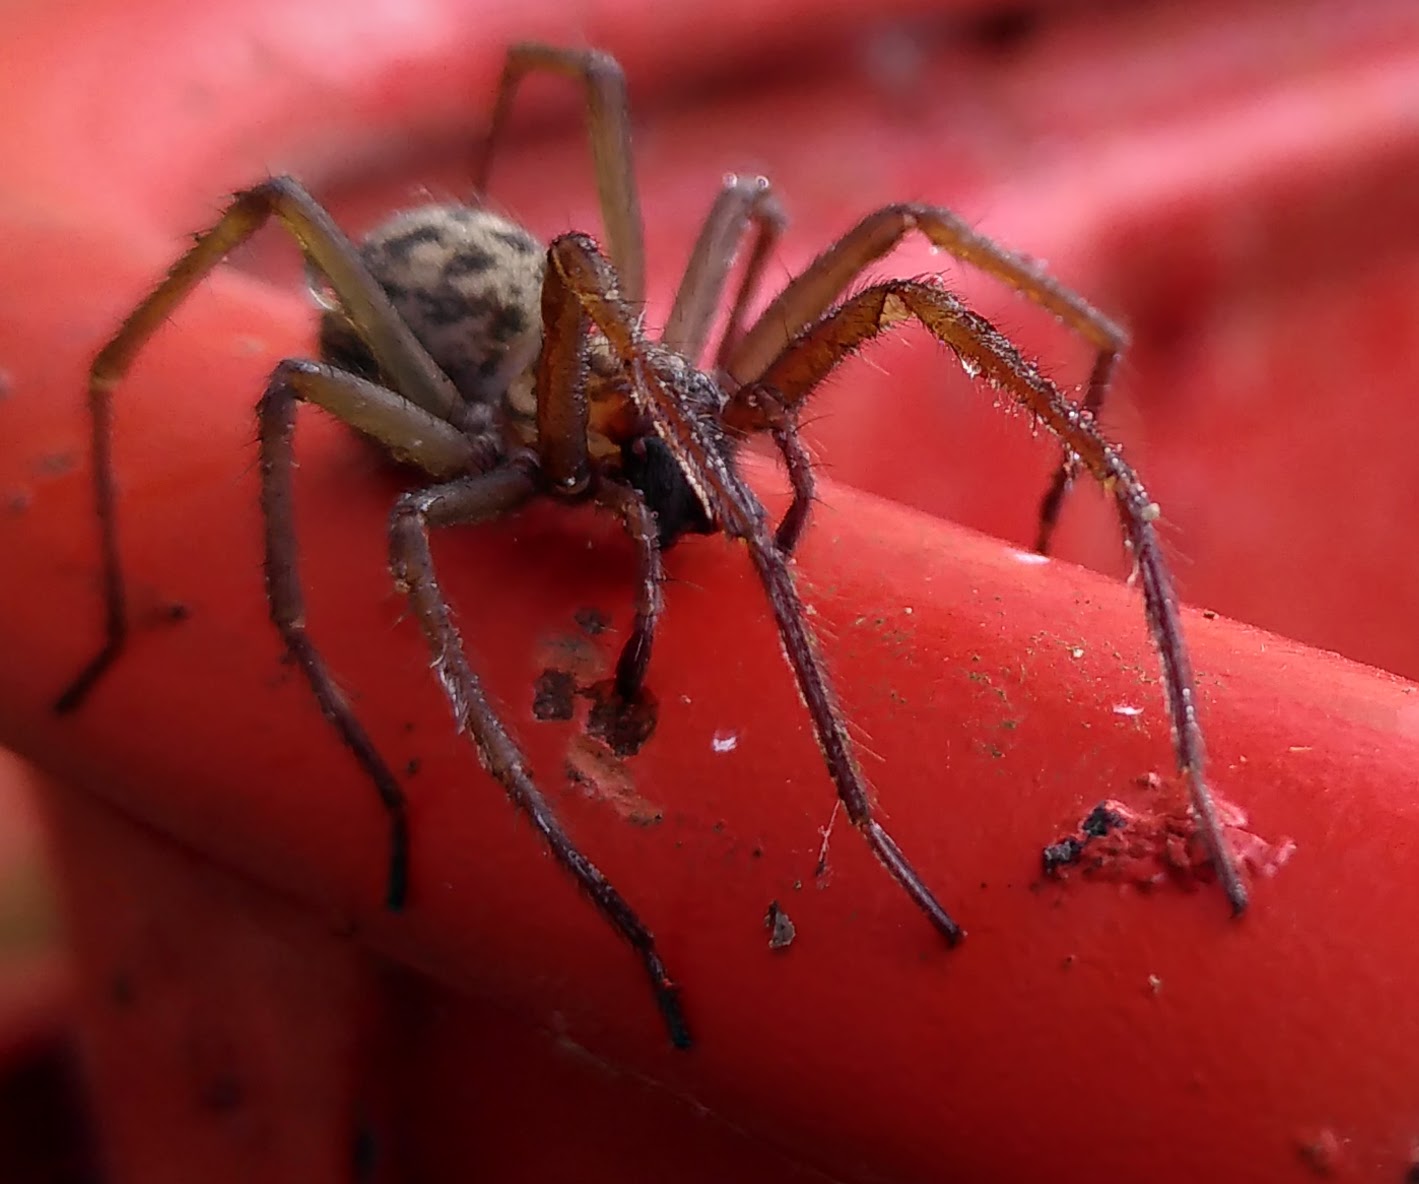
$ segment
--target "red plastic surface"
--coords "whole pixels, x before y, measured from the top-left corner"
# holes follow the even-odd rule
[[[578,729],[530,721],[531,682],[552,659],[609,663],[615,638],[579,635],[578,608],[628,619],[630,557],[614,526],[552,507],[442,541],[439,553],[479,659],[578,838],[648,917],[684,987],[699,1046],[671,1054],[630,957],[547,860],[451,729],[418,639],[383,576],[382,520],[398,483],[331,423],[302,424],[300,506],[313,626],[383,748],[414,773],[415,907],[399,920],[378,911],[381,822],[368,792],[278,654],[261,599],[250,403],[275,358],[308,349],[310,311],[294,290],[223,272],[156,342],[119,397],[126,547],[142,624],[133,651],[76,722],[53,721],[44,708],[98,628],[80,394],[86,357],[222,191],[269,167],[302,166],[357,226],[415,189],[388,154],[408,124],[437,139],[485,93],[499,56],[492,15],[473,37],[467,11],[340,6],[339,36],[296,54],[330,12],[313,1],[280,12],[153,12],[150,70],[109,66],[130,8],[90,22],[75,45],[31,39],[5,98],[31,104],[42,141],[12,139],[3,286],[0,539],[11,570],[0,588],[0,735],[71,784],[48,799],[65,851],[93,1068],[117,1179],[349,1179],[356,1146],[377,1178],[736,1178],[1296,1180],[1331,1160],[1352,1179],[1400,1180],[1418,1133],[1413,770],[1419,747],[1415,688],[1232,623],[1188,615],[1218,788],[1289,861],[1257,884],[1254,912],[1232,924],[1218,892],[1038,880],[1038,854],[1105,796],[1155,814],[1176,804],[1154,664],[1132,591],[830,484],[801,559],[803,580],[891,827],[971,930],[966,946],[948,955],[839,819],[826,884],[811,876],[833,799],[744,558],[722,541],[688,542],[673,558],[669,614],[654,664],[661,728],[628,773],[590,797],[560,776]],[[892,24],[772,82],[751,62],[730,87],[693,97],[675,67],[724,77],[753,30],[726,13],[711,44],[644,17],[634,38],[588,24],[648,84],[637,114],[655,285],[661,303],[719,172],[744,165],[772,170],[800,219],[781,264],[790,269],[870,204],[898,197],[951,200],[1133,320],[1141,340],[1117,414],[1175,529],[1184,585],[1218,608],[1250,591],[1269,613],[1291,606],[1398,669],[1407,659],[1404,453],[1415,417],[1361,415],[1316,363],[1336,342],[1384,342],[1340,357],[1387,380],[1410,365],[1412,229],[1394,213],[1414,194],[1404,125],[1360,137],[1407,92],[1406,6],[1370,5],[1362,19],[1317,4],[1306,41],[1276,36],[1277,13],[1262,5],[1204,33],[1167,14],[1064,26],[1002,58],[969,44],[901,57],[930,27]],[[838,381],[817,427],[831,470],[1022,538],[1051,456],[955,379],[939,350],[888,345]],[[525,147],[499,174],[499,196],[543,232],[591,222],[580,141],[527,123]],[[1385,533],[1368,566],[1298,547],[1289,515],[1345,494],[1353,554]],[[1068,371],[1080,353],[1012,303],[991,312]],[[1311,306],[1327,328],[1291,342],[1295,372],[1266,370],[1274,327]],[[1364,448],[1299,481],[1283,467],[1291,430],[1313,447]],[[1071,545],[1111,563],[1118,544],[1082,497]],[[1306,390],[1356,432],[1304,415],[1278,439],[1275,403]],[[795,944],[773,954],[761,920],[773,899],[794,919]],[[1334,98],[1289,142],[1286,96]],[[1307,577],[1256,577],[1273,544]],[[292,273],[264,248],[245,257],[248,271]],[[1298,162],[1314,144],[1330,145],[1330,174]],[[383,159],[393,178],[381,188],[352,182]],[[907,247],[892,271],[940,265]],[[632,826],[643,799],[663,821]],[[1253,436],[1222,426],[1245,409]]]

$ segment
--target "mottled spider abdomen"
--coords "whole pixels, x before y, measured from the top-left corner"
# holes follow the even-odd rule
[[[487,210],[455,204],[423,206],[400,213],[375,228],[358,247],[364,262],[391,300],[397,312],[471,406],[487,408],[487,420],[475,415],[465,427],[511,444],[536,445],[536,366],[542,343],[541,289],[547,260],[544,246],[523,227]],[[617,456],[621,441],[643,431],[618,366],[603,338],[594,333],[588,341],[585,389],[590,411],[589,452],[603,461]],[[326,310],[320,325],[320,354],[324,361],[374,381],[385,381],[373,356],[335,300],[324,293],[316,279],[316,296]]]
[[[519,404],[532,402],[533,368],[541,346],[540,294],[546,259],[544,248],[525,228],[486,210],[448,203],[404,211],[375,228],[359,246],[365,264],[389,296],[399,314],[469,404],[497,407],[506,397]],[[372,380],[381,380],[377,364],[338,306],[321,299],[327,310],[319,328],[322,359]]]

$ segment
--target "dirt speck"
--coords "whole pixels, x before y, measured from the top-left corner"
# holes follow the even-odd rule
[[[574,614],[574,619],[579,628],[588,636],[595,637],[605,632],[610,626],[610,619],[606,614],[597,609],[590,607],[584,607],[577,610]]]
[[[763,923],[770,933],[768,945],[771,950],[780,951],[789,947],[796,938],[796,927],[787,914],[780,906],[778,900],[770,901]]]

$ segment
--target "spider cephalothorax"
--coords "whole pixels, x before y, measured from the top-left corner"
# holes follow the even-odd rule
[[[527,230],[484,208],[448,203],[397,213],[355,247],[299,183],[280,177],[240,193],[97,355],[91,373],[94,477],[104,541],[108,642],[58,701],[60,711],[75,708],[121,649],[128,633],[109,442],[109,393],[153,331],[206,273],[274,214],[300,244],[323,308],[320,363],[290,358],[276,368],[258,405],[267,589],[272,618],[324,711],[376,788],[391,822],[388,905],[403,907],[409,846],[403,793],[307,637],[292,510],[293,430],[297,403],[322,406],[437,482],[398,499],[389,526],[391,570],[425,635],[460,730],[473,737],[482,762],[643,962],[674,1044],[690,1044],[677,992],[649,932],[619,893],[573,844],[530,777],[519,749],[483,693],[437,580],[428,537],[433,527],[484,522],[540,495],[591,500],[619,517],[637,549],[640,567],[635,622],[617,663],[613,694],[628,705],[640,699],[661,607],[662,551],[685,533],[720,531],[745,543],[846,815],[880,860],[949,944],[962,933],[877,819],[788,564],[813,498],[812,472],[796,431],[797,409],[841,360],[901,321],[915,319],[957,354],[968,371],[1014,399],[1062,440],[1065,458],[1041,508],[1040,550],[1045,549],[1062,498],[1079,468],[1089,471],[1113,497],[1138,568],[1149,629],[1161,657],[1176,754],[1209,855],[1235,912],[1247,897],[1203,778],[1203,748],[1175,598],[1154,529],[1158,508],[1093,420],[1125,340],[1121,329],[1035,266],[977,234],[945,208],[899,204],[874,211],[828,248],[747,325],[744,318],[784,219],[764,179],[728,177],[705,220],[665,327],[653,340],[639,321],[644,288],[642,232],[631,163],[624,79],[604,54],[521,44],[510,51],[482,161],[480,191],[517,83],[530,68],[577,77],[585,86],[608,252],[580,233],[563,234],[544,248]],[[933,280],[887,280],[843,296],[862,271],[912,230],[1015,287],[1085,337],[1098,351],[1082,407],[1072,403],[998,332]],[[733,464],[737,443],[756,431],[772,435],[793,481],[794,501],[775,531]],[[709,374],[698,368],[735,256],[747,240],[750,254]]]

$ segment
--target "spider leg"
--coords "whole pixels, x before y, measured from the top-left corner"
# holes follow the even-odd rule
[[[617,696],[627,704],[639,700],[651,655],[656,625],[663,610],[662,588],[664,576],[656,518],[637,489],[617,482],[606,481],[596,493],[598,503],[618,514],[637,551],[639,566],[636,613],[631,633],[623,647],[616,665],[614,686]]]
[[[1228,844],[1204,776],[1204,746],[1197,717],[1195,684],[1182,634],[1177,601],[1153,524],[1159,513],[1136,474],[1099,430],[1090,412],[1073,404],[993,327],[936,284],[901,280],[874,285],[854,296],[793,339],[764,370],[759,383],[740,391],[740,407],[758,418],[745,423],[749,429],[772,426],[772,420],[762,408],[773,404],[759,394],[775,396],[789,411],[798,406],[836,365],[872,338],[912,316],[960,357],[967,369],[1012,396],[1060,439],[1068,451],[1113,495],[1140,574],[1150,635],[1160,656],[1178,769],[1188,784],[1191,802],[1212,863],[1235,913],[1244,911],[1248,897],[1233,851]]]
[[[750,221],[754,226],[754,236],[749,259],[718,350],[721,362],[741,334],[744,311],[757,289],[764,265],[787,224],[787,217],[774,197],[767,178],[727,176],[712,206],[694,246],[660,342],[698,365],[733,262]]]
[[[455,388],[430,359],[361,262],[357,251],[320,205],[293,178],[277,177],[236,195],[216,224],[176,261],[162,282],[131,312],[113,338],[98,353],[89,372],[88,397],[92,425],[91,464],[100,529],[105,610],[105,643],[56,701],[54,710],[63,713],[76,709],[125,646],[128,628],[125,585],[118,543],[117,502],[112,453],[112,393],[145,343],[207,274],[274,215],[296,239],[310,264],[325,276],[394,387],[426,412],[457,425],[463,404]]]
[[[495,150],[507,122],[518,85],[531,71],[542,71],[577,80],[585,87],[588,130],[599,197],[610,255],[620,277],[622,298],[637,308],[643,303],[645,288],[644,236],[638,193],[634,177],[629,108],[624,73],[616,60],[602,51],[558,48],[541,43],[517,43],[509,48],[498,86],[496,101],[486,136],[477,150],[473,172],[476,193],[486,194]]]
[[[370,434],[402,446],[428,432],[427,448],[405,453],[405,459],[425,465],[433,472],[453,472],[466,465],[467,440],[457,431],[389,391],[332,368],[293,358],[277,366],[257,407],[260,445],[261,503],[265,528],[265,578],[271,618],[291,655],[306,676],[322,712],[374,784],[389,821],[391,843],[386,894],[387,907],[396,911],[403,907],[407,894],[409,842],[405,797],[397,781],[345,699],[307,633],[305,604],[300,582],[293,505],[293,438],[297,400],[318,404]]]
[[[568,234],[554,241],[549,251],[549,273],[556,271],[618,355],[632,379],[635,398],[673,454],[714,521],[730,536],[744,541],[765,589],[786,654],[808,710],[828,769],[849,816],[875,854],[950,945],[964,935],[874,816],[866,783],[854,756],[844,717],[806,621],[806,616],[785,557],[768,531],[764,508],[736,472],[712,433],[714,429],[672,391],[656,369],[653,351],[640,336],[632,312],[615,296],[615,276],[593,242],[584,235]]]
[[[826,250],[786,286],[734,348],[723,367],[736,383],[747,384],[759,378],[788,341],[830,308],[869,264],[887,254],[912,228],[921,231],[935,247],[996,277],[1039,305],[1085,339],[1097,352],[1087,383],[1083,406],[1092,414],[1098,413],[1119,358],[1129,342],[1125,330],[1028,258],[1012,253],[974,230],[957,215],[945,208],[914,204],[896,204],[871,213]],[[1062,504],[1079,464],[1068,449],[1041,503],[1036,549],[1044,554],[1048,550]],[[725,418],[730,427],[739,428],[740,411],[732,405]]]
[[[559,863],[575,877],[602,915],[629,943],[641,959],[674,1046],[687,1049],[692,1041],[679,1001],[679,988],[666,971],[651,934],[630,906],[593,863],[578,850],[535,785],[522,754],[490,703],[469,663],[435,573],[428,536],[432,527],[484,522],[520,504],[538,490],[540,482],[535,462],[524,457],[499,470],[409,494],[399,499],[390,521],[391,569],[397,584],[406,594],[432,650],[434,669],[450,702],[459,730],[467,732],[476,746],[483,766],[504,786],[513,803],[527,815]]]
[[[812,459],[798,434],[798,408],[787,408],[776,392],[763,386],[754,385],[743,389],[743,398],[759,417],[762,427],[767,430],[782,455],[793,493],[792,502],[775,532],[776,546],[786,555],[792,555],[807,523],[809,511],[815,496],[815,482]]]

